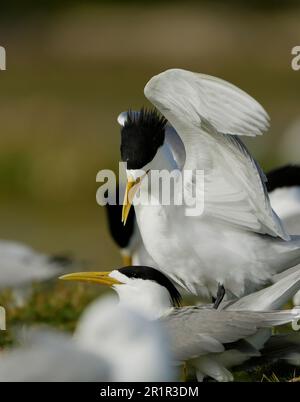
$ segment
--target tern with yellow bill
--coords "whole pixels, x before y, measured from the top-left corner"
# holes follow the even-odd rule
[[[137,196],[154,201],[147,204],[134,203],[138,225],[146,249],[161,270],[175,282],[194,294],[210,297],[215,296],[220,285],[225,287],[227,294],[240,296],[261,288],[271,281],[272,276],[300,263],[300,236],[288,234],[270,204],[264,174],[243,143],[240,137],[260,135],[269,128],[269,118],[263,107],[249,95],[235,86],[218,78],[179,69],[170,69],[154,77],[146,84],[144,91],[146,96],[160,112],[142,109],[140,113],[128,112],[122,123],[121,132],[121,160],[126,162],[128,183],[123,210],[123,220],[125,224],[132,202]],[[182,189],[186,196],[181,205],[174,203],[164,205],[149,184],[154,173],[165,171],[171,173],[175,170],[184,173],[188,171],[192,172]],[[204,203],[202,213],[196,216],[187,215],[188,202],[194,198]],[[204,173],[203,183],[199,186],[196,179],[198,170]]]
[[[228,381],[234,379],[227,368],[244,362],[251,357],[259,355],[259,350],[270,336],[269,329],[300,318],[300,309],[275,311],[278,307],[300,287],[300,273],[295,273],[269,288],[236,301],[224,302],[216,309],[211,305],[181,307],[181,295],[170,280],[161,272],[151,267],[141,266],[130,266],[108,272],[86,272],[69,274],[60,278],[64,280],[88,282],[110,286],[118,293],[120,306],[128,308],[150,320],[157,320],[168,335],[174,357],[174,363],[188,362],[196,371],[198,379],[202,380],[205,376],[210,376],[219,381]],[[254,311],[260,308],[267,308],[267,311]],[[242,340],[242,343],[234,343]]]

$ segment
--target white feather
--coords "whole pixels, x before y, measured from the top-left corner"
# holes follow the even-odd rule
[[[170,381],[175,379],[175,372],[171,365],[171,357],[166,336],[158,324],[148,320],[127,308],[119,306],[110,297],[95,302],[85,310],[80,320],[74,337],[51,330],[44,330],[27,334],[27,340],[22,346],[6,352],[1,355],[0,364],[0,381],[73,381],[77,382],[82,381]]]
[[[152,78],[145,87],[145,95],[162,112],[181,139],[185,154],[183,172],[190,170],[204,170],[204,189],[200,191],[200,196],[204,196],[204,211],[200,216],[188,217],[186,213],[186,205],[162,205],[155,200],[157,205],[135,205],[137,220],[145,247],[160,269],[190,292],[207,296],[216,293],[218,282],[222,282],[227,290],[238,296],[263,286],[273,275],[298,263],[300,259],[300,238],[296,237],[292,239],[284,229],[280,220],[271,208],[265,185],[265,176],[237,135],[258,135],[268,128],[268,118],[262,107],[247,94],[230,84],[215,78],[176,69],[167,71]],[[172,149],[172,141],[166,138],[165,143],[158,150],[153,160],[147,164],[144,170],[150,169],[149,178],[152,171],[166,169],[171,171],[175,168],[166,155],[166,148]],[[184,186],[190,198],[199,191],[193,175]],[[148,195],[148,185],[142,182],[140,188],[140,194]],[[138,171],[129,171],[132,176],[138,175]]]

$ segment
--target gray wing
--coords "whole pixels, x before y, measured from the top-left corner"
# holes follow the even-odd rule
[[[266,328],[284,324],[293,320],[300,316],[300,310],[272,312],[224,311],[194,307],[187,307],[179,309],[174,309],[172,313],[165,317],[161,320],[169,333],[174,354],[178,360],[185,360],[195,358],[201,355],[209,353],[217,353],[225,350],[224,344],[231,343],[255,334],[259,328]]]

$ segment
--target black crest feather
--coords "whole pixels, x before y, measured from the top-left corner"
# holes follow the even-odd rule
[[[286,165],[279,168],[272,170],[266,174],[268,180],[266,184],[268,192],[271,192],[277,188],[287,187],[300,186],[300,165]]]
[[[119,269],[119,273],[120,272],[130,278],[133,278],[147,280],[151,280],[166,288],[168,290],[173,307],[179,307],[181,304],[182,298],[179,292],[168,277],[158,270],[151,267],[145,266],[129,266]]]
[[[159,147],[164,143],[166,119],[158,113],[156,109],[148,109],[142,108],[139,113],[129,111],[128,114],[127,119],[124,125],[121,129],[121,155],[122,161],[127,162],[127,169],[140,169],[142,168],[153,159],[156,154]]]

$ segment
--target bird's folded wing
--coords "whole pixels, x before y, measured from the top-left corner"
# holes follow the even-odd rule
[[[218,353],[224,351],[224,344],[235,342],[255,334],[259,328],[267,328],[278,325],[281,325],[291,321],[297,316],[297,312],[288,311],[272,312],[241,312],[221,311],[192,307],[187,307],[175,310],[169,315],[161,320],[169,333],[173,350],[177,359],[182,360],[191,359],[207,353]]]
[[[243,135],[254,136],[262,134],[268,127],[268,116],[262,106],[246,93],[231,84],[216,78],[183,70],[173,69],[162,73],[152,78],[145,87],[145,95],[160,111],[170,122],[182,139],[186,154],[184,170],[204,170],[204,213],[209,214],[222,221],[259,233],[264,233],[289,239],[288,235],[282,227],[280,220],[271,208],[265,184],[265,175],[238,136]],[[191,182],[186,187],[191,194],[195,194],[195,176],[192,176]],[[198,197],[203,197],[203,191],[197,191]]]

